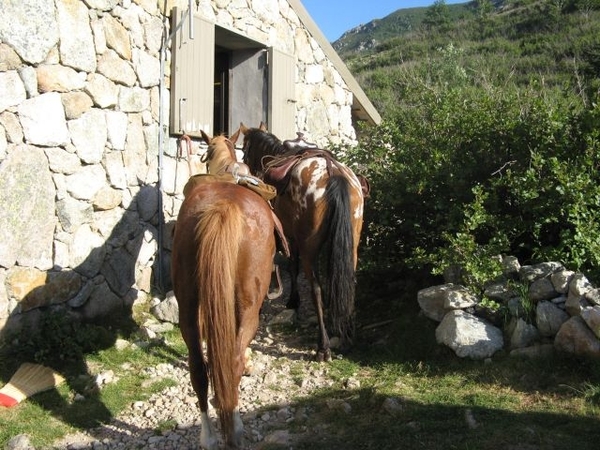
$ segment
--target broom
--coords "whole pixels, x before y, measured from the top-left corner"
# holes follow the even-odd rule
[[[9,382],[0,390],[0,406],[10,407],[14,406],[28,397],[40,392],[48,390],[64,382],[64,378],[49,368],[38,364],[27,363],[23,363],[11,378]]]

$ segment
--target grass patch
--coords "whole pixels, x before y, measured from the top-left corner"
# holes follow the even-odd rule
[[[294,449],[380,449],[539,450],[596,450],[600,435],[600,362],[562,357],[537,360],[516,359],[502,353],[495,354],[491,363],[458,359],[450,350],[435,343],[435,324],[419,315],[416,294],[417,288],[434,284],[428,281],[410,286],[397,281],[386,283],[382,279],[399,279],[389,277],[359,281],[359,286],[370,286],[369,291],[358,291],[358,333],[354,350],[326,364],[310,363],[310,373],[316,372],[332,381],[331,386],[292,400],[291,407],[306,409],[306,419],[285,425],[294,439]],[[57,439],[78,429],[89,428],[110,420],[131,404],[175,384],[173,380],[165,379],[149,384],[144,368],[164,363],[177,364],[185,361],[186,350],[178,330],[165,334],[160,341],[142,342],[135,329],[107,328],[111,344],[81,351],[81,359],[62,360],[60,368],[69,382],[56,390],[37,395],[15,408],[0,410],[0,447],[17,434],[26,433],[37,448],[47,448]],[[308,361],[291,359],[282,354],[274,363],[273,370],[283,370],[300,386]],[[308,348],[314,344],[313,328],[290,327],[278,330],[276,338],[305,342]],[[118,380],[93,393],[87,391],[92,376],[111,369]],[[15,367],[16,354],[0,360],[0,375],[5,383],[13,372],[4,363]],[[154,429],[158,435],[171,430],[176,424],[167,420]],[[117,338],[139,343],[117,351],[114,343]],[[268,444],[263,449],[282,450],[286,447]],[[282,405],[265,405],[261,410],[269,411]],[[75,401],[77,394],[84,394],[85,400]],[[396,406],[392,409],[385,407],[390,400]],[[88,336],[99,331],[87,330],[83,334]]]
[[[22,362],[29,361],[44,364],[53,368],[66,378],[66,382],[56,389],[35,395],[14,408],[0,408],[0,447],[4,448],[10,439],[19,434],[27,434],[35,448],[47,448],[57,439],[81,429],[89,429],[108,422],[135,401],[147,400],[152,394],[176,384],[175,380],[166,378],[151,380],[144,369],[163,363],[178,363],[185,361],[186,349],[178,330],[165,334],[161,340],[145,341],[137,335],[135,326],[119,327],[96,324],[70,323],[68,317],[50,316],[41,325],[39,335],[30,335],[16,345],[2,348],[0,355],[0,378],[3,386]],[[116,380],[98,388],[95,382],[95,376],[110,371]],[[126,345],[119,350],[115,344],[119,340],[127,341]]]

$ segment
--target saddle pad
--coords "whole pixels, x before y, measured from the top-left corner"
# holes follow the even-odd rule
[[[197,174],[190,177],[183,190],[184,196],[187,196],[192,189],[198,184],[202,183],[219,182],[227,182],[240,185],[253,191],[262,197],[266,201],[273,199],[277,195],[277,191],[275,187],[265,183],[259,179],[254,177],[244,175],[244,176],[235,177],[230,173],[225,173],[216,175],[208,174]]]

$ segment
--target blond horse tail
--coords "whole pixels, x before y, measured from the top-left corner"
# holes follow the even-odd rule
[[[224,435],[229,435],[233,428],[233,411],[238,401],[235,359],[237,355],[236,342],[236,309],[234,288],[239,244],[243,236],[243,215],[237,204],[224,200],[218,200],[203,210],[196,228],[196,239],[198,244],[197,261],[197,276],[200,317],[200,334],[202,341],[206,341],[209,376],[214,391],[219,417]]]

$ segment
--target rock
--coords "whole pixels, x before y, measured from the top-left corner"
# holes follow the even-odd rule
[[[49,52],[59,42],[59,31],[55,11],[55,0],[23,0],[17,1],[2,2],[2,18],[10,18],[10,20],[0,20],[0,41],[9,45],[15,50],[22,59],[32,64],[38,64],[45,60]]]
[[[552,337],[556,335],[563,323],[569,319],[569,316],[566,312],[559,308],[551,302],[547,301],[540,301],[536,307],[536,325],[541,335],[547,337]]]
[[[551,356],[554,352],[554,344],[537,344],[529,347],[517,348],[510,351],[510,357],[523,357],[535,359],[540,358],[546,358]]]
[[[175,323],[175,324],[179,323],[179,310],[177,302],[172,290],[166,296],[165,300],[164,300],[155,306],[151,309],[152,314],[159,320],[164,322]]]
[[[0,113],[8,108],[19,104],[26,99],[26,92],[25,87],[17,71],[14,70],[6,72],[0,72]]]
[[[280,325],[290,325],[296,322],[296,310],[292,309],[286,309],[281,311],[278,315],[272,318],[269,323],[269,326]]]
[[[276,446],[288,446],[290,442],[290,436],[288,430],[277,430],[264,437],[264,443]]]
[[[8,442],[4,450],[35,450],[35,448],[30,441],[29,437],[25,434],[19,434],[19,435],[12,437]]]
[[[484,291],[484,296],[492,300],[498,301],[504,303],[517,295],[517,293],[505,282],[498,282],[487,285]]]
[[[93,199],[92,203],[95,210],[111,210],[119,206],[122,200],[122,191],[112,188],[108,186],[103,186],[96,194]]]
[[[430,287],[419,291],[417,300],[424,314],[429,318],[437,321],[441,321],[449,310],[455,309],[466,308],[473,306],[477,303],[477,298],[463,286],[448,283],[443,285]]]
[[[513,256],[505,256],[502,260],[503,273],[507,276],[512,277],[518,275],[521,266],[517,258]]]
[[[551,281],[547,278],[544,278],[533,281],[529,287],[529,297],[532,301],[537,302],[543,300],[549,300],[556,297],[558,293],[555,289]]]
[[[96,56],[92,31],[90,26],[88,9],[84,2],[70,2],[62,1],[56,3],[58,20],[60,32],[60,57],[62,64],[86,72],[94,72],[96,68]]]
[[[106,120],[104,111],[97,109],[92,109],[77,119],[69,121],[68,126],[71,136],[72,141],[81,160],[87,164],[97,164],[101,162],[104,154],[104,151],[107,140],[107,132]]]
[[[585,299],[585,294],[591,290],[592,286],[587,278],[583,274],[577,273],[573,277],[569,285],[569,289],[567,299],[565,306],[567,311],[571,316],[575,316],[579,315],[582,309],[589,306],[589,302]]]
[[[518,348],[527,347],[534,343],[537,339],[538,341],[540,335],[537,329],[534,325],[528,323],[519,317],[516,321],[516,325],[513,330],[511,334],[510,343],[511,348]]]
[[[35,68],[36,72],[39,92],[52,92],[52,91],[64,93],[76,90],[82,89],[85,83],[85,75],[81,75],[73,69],[65,66],[57,65],[42,65]]]
[[[43,270],[50,269],[53,265],[53,236],[57,221],[55,215],[55,187],[48,165],[48,161],[42,149],[32,146],[22,144],[14,147],[0,166],[0,205],[3,205],[0,223],[0,267],[11,267],[16,263],[25,267],[36,267]]]
[[[574,316],[564,323],[555,337],[554,346],[559,351],[583,357],[590,357],[596,359],[600,358],[600,341],[590,329],[582,318],[578,316]]]
[[[559,271],[564,270],[564,266],[558,262],[543,262],[543,263],[532,265],[522,266],[519,271],[519,276],[522,281],[531,282],[549,276],[554,273]]]
[[[334,399],[327,399],[326,401],[327,407],[331,410],[341,411],[342,412],[346,414],[350,414],[352,409],[351,405],[347,402],[345,400],[332,398]]]
[[[600,306],[600,288],[593,288],[586,292],[584,295],[585,298],[590,304]]]
[[[462,310],[454,310],[446,314],[436,330],[436,339],[438,343],[446,345],[455,351],[456,355],[462,358],[483,359],[490,357],[504,346],[502,331],[498,328],[481,319]]]
[[[389,414],[393,416],[400,414],[404,411],[404,406],[400,400],[396,398],[389,397],[384,400],[381,408]]]
[[[580,315],[581,317],[593,333],[594,333],[596,337],[600,339],[600,306],[596,306],[592,307],[587,307],[582,310]]]
[[[66,123],[64,109],[60,94],[55,92],[49,92],[30,99],[28,99],[19,104],[18,109],[19,116],[25,138],[28,143],[45,147],[64,146],[70,142],[68,131]]]
[[[466,409],[465,412],[465,421],[469,429],[475,429],[479,427],[480,425],[476,420],[471,409]]]
[[[569,284],[574,276],[575,272],[567,270],[562,270],[551,274],[550,279],[556,291],[561,294],[565,294],[568,292]]]

